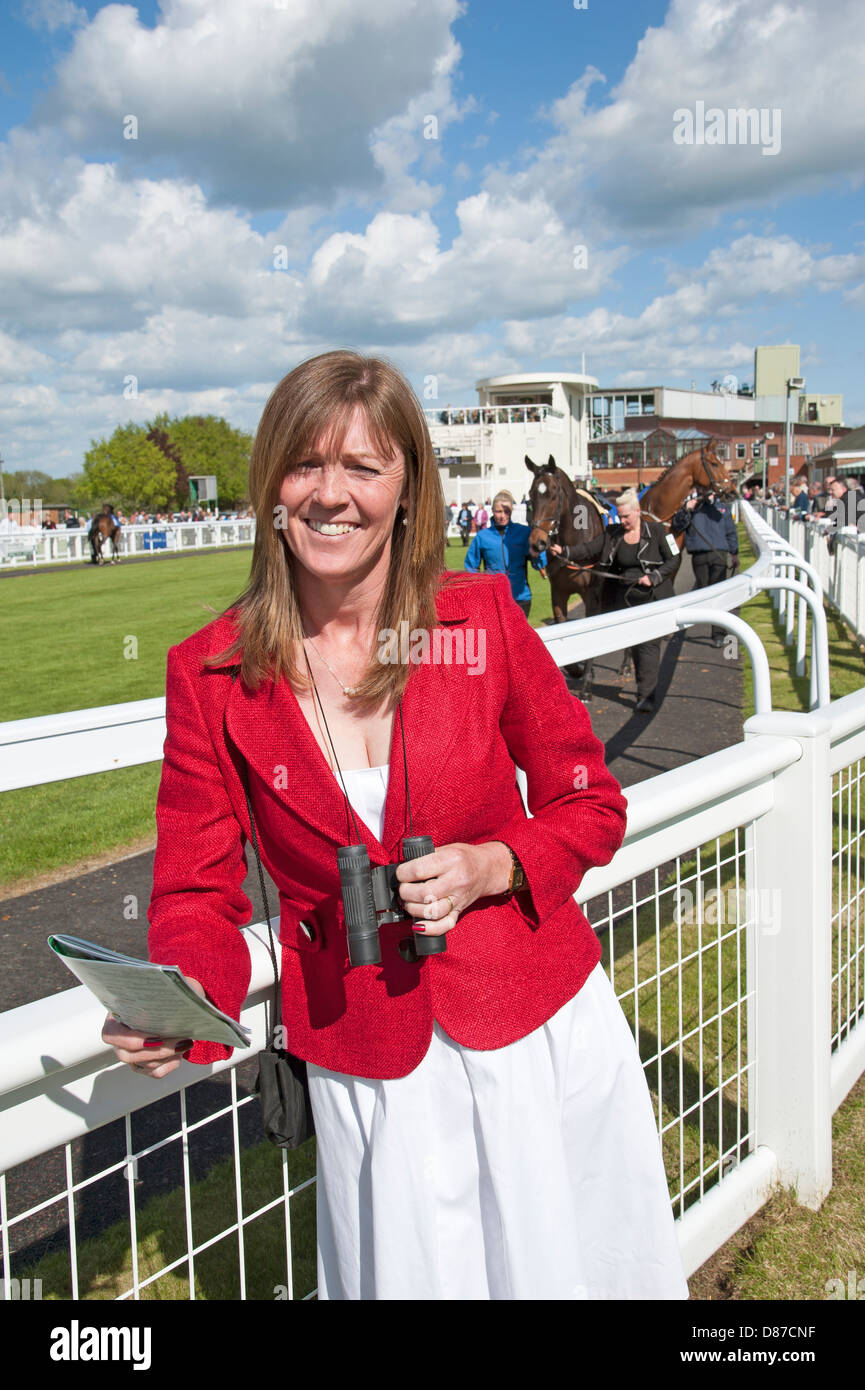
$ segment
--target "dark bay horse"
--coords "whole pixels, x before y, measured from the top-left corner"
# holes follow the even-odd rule
[[[105,540],[110,540],[112,548],[110,563],[115,564],[119,562],[119,544],[121,528],[109,512],[104,511],[94,516],[87,536],[91,547],[91,563],[100,565],[106,562],[102,552]]]
[[[603,532],[603,519],[596,507],[578,494],[573,483],[561,469],[557,468],[552,454],[545,465],[536,465],[526,454],[525,464],[535,476],[529,494],[532,519],[529,541],[529,554],[536,559],[550,544],[571,545],[589,541]],[[576,593],[582,598],[586,617],[603,612],[605,581],[591,573],[591,567],[569,569],[563,558],[547,553],[547,575],[550,581],[554,622],[561,623],[567,621],[568,598]],[[573,668],[564,668],[579,680],[579,696],[585,703],[591,698],[592,664],[590,660]]]

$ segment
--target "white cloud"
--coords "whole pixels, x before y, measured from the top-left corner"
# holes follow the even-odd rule
[[[113,166],[72,159],[51,163],[32,136],[17,136],[0,149],[0,202],[5,214],[0,225],[0,296],[6,315],[21,324],[27,336],[50,338],[72,326],[97,332],[126,326],[170,304],[241,316],[258,307],[291,300],[295,280],[291,275],[269,276],[274,238],[263,239],[234,211],[208,208],[200,188],[176,181],[122,180]]]
[[[640,314],[633,316],[599,307],[582,316],[564,314],[534,321],[510,322],[505,325],[505,343],[527,361],[558,359],[585,349],[594,368],[635,361],[643,364],[632,378],[646,380],[653,374],[677,375],[704,368],[712,371],[751,365],[754,344],[737,340],[725,326],[726,321],[756,308],[763,297],[786,299],[809,286],[826,291],[862,276],[865,256],[821,256],[787,236],[770,238],[745,235],[727,246],[714,248],[699,268],[686,270],[669,267],[667,277],[672,289],[651,299]]]
[[[87,11],[70,0],[24,0],[20,16],[34,29],[46,29],[52,32],[59,29],[75,27],[84,24],[88,21]]]
[[[382,194],[392,185],[405,196],[406,162],[417,156],[416,143],[404,123],[431,109],[443,126],[458,114],[449,94],[450,75],[459,53],[449,29],[458,12],[458,0],[377,0],[371,5],[358,5],[355,0],[294,0],[282,6],[271,0],[164,0],[158,24],[145,28],[132,5],[109,4],[98,10],[58,65],[55,85],[36,110],[36,124],[58,128],[78,147],[94,142],[127,172],[193,173],[214,201],[261,209],[331,202],[338,193]],[[137,120],[137,139],[123,123],[129,115]],[[413,197],[430,198],[423,187]]]
[[[436,375],[439,403],[467,403],[477,377],[552,363],[574,367],[585,349],[591,369],[624,382],[750,368],[753,345],[742,321],[759,304],[789,305],[805,287],[865,306],[865,253],[844,250],[847,230],[828,223],[820,248],[784,234],[782,194],[810,192],[860,169],[865,90],[857,76],[865,50],[856,0],[826,0],[819,9],[783,0],[756,9],[744,0],[673,0],[662,27],[648,30],[620,84],[609,94],[592,66],[548,111],[553,133],[516,168],[489,166],[478,183],[460,153],[481,147],[485,134],[456,144],[447,135],[477,104],[454,96],[461,54],[451,32],[459,0],[289,0],[165,0],[154,27],[143,26],[133,6],[109,4],[90,17],[65,0],[33,2],[29,22],[77,30],[33,122],[0,147],[0,428],[11,456],[60,473],[78,465],[91,436],[159,411],[214,410],[251,429],[275,380],[305,356],[340,344],[387,355],[420,380]],[[780,107],[783,119],[782,151],[770,158],[751,146],[675,146],[672,113],[699,100],[720,106]],[[681,241],[727,212],[763,203],[772,210],[735,219],[736,240],[711,250],[694,270],[669,260],[630,293],[633,312],[617,309],[615,274],[647,238]],[[450,177],[468,192],[454,208],[439,208]],[[264,234],[249,212],[276,209],[281,222]],[[138,140],[123,140],[122,120],[137,114]],[[137,401],[122,398],[124,376],[140,381]]]
[[[0,330],[0,383],[25,382],[35,373],[48,370],[53,366],[52,359],[45,354],[21,342],[11,334]]]
[[[564,97],[553,102],[546,113],[556,129],[552,137],[521,172],[491,172],[485,185],[494,194],[516,187],[528,194],[541,188],[566,221],[580,212],[591,234],[603,231],[628,235],[685,234],[711,223],[725,209],[763,203],[790,193],[814,193],[842,175],[859,182],[863,172],[862,131],[865,120],[865,88],[860,75],[865,59],[865,39],[860,0],[822,0],[818,6],[779,0],[766,7],[748,0],[673,0],[661,27],[648,29],[620,83],[604,98],[602,73],[589,66]],[[781,112],[781,150],[767,158],[755,144],[677,145],[673,141],[674,112],[686,108],[696,112],[696,102],[723,109],[754,108]]]
[[[596,294],[627,252],[588,249],[586,264],[575,264],[577,247],[584,245],[578,231],[566,228],[550,205],[539,193],[532,199],[494,197],[483,191],[462,200],[455,209],[460,229],[451,246],[441,250],[438,230],[430,215],[376,214],[363,233],[338,233],[328,238],[313,255],[306,286],[302,322],[307,330],[325,325],[340,333],[392,334],[395,341],[408,341],[447,324],[462,331],[485,319],[554,313],[566,303]]]

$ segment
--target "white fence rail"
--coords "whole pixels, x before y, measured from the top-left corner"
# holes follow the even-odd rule
[[[142,554],[175,555],[226,546],[251,545],[255,537],[255,518],[196,522],[170,522],[122,526],[118,551],[119,559]],[[35,566],[50,564],[88,562],[91,556],[87,529],[60,529],[52,531],[23,528],[0,535],[0,567]],[[103,554],[108,559],[113,557],[113,548],[109,540],[104,546]]]
[[[172,556],[191,554],[222,547],[251,546],[255,539],[256,523],[254,518],[205,522],[157,523],[122,527],[118,551],[119,560],[141,555]],[[22,528],[17,531],[0,534],[0,569],[68,563],[90,563],[91,554],[87,529],[46,531],[33,528]],[[109,561],[115,554],[109,540],[104,546],[103,555]],[[447,534],[452,538],[460,535],[457,525],[448,523]]]
[[[865,548],[865,532],[854,525],[839,527],[835,519],[805,520],[796,512],[757,502],[756,508],[787,546],[809,563],[818,578],[828,601],[841,615],[860,639],[865,640],[865,566],[861,563]],[[859,518],[859,526],[865,527],[865,518]]]
[[[831,1187],[831,1116],[865,1068],[865,879],[859,789],[865,749],[865,690],[830,704],[827,688],[810,714],[772,713],[767,704],[745,722],[743,742],[630,788],[627,838],[611,864],[588,873],[576,896],[603,940],[605,964],[637,1040],[656,1112],[686,1270],[692,1272],[760,1207],[778,1181],[796,1187],[800,1201],[816,1209]],[[247,928],[253,959],[253,982],[244,1017],[256,1030],[252,1048],[217,1068],[184,1065],[161,1083],[130,1076],[100,1041],[101,1012],[82,988],[0,1015],[0,1170],[15,1170],[0,1180],[0,1231],[5,1277],[26,1277],[39,1268],[26,1256],[28,1224],[50,1207],[61,1214],[68,1230],[68,1289],[76,1296],[96,1296],[74,1228],[81,1195],[120,1172],[128,1184],[129,1241],[136,1254],[120,1296],[139,1298],[159,1279],[183,1278],[177,1297],[193,1297],[202,1253],[221,1240],[237,1243],[238,1297],[247,1295],[246,1245],[258,1223],[279,1221],[281,1244],[269,1277],[290,1289],[292,1273],[291,1213],[305,1182],[291,1186],[286,1156],[272,1155],[282,1174],[280,1190],[248,1211],[237,1115],[250,1098],[239,1095],[236,1067],[261,1045],[269,965],[257,928]],[[47,781],[103,768],[126,737],[139,749],[126,763],[158,758],[164,729],[160,701],[144,701],[122,718],[123,707],[7,726],[0,734],[16,766],[5,786]],[[676,630],[683,617],[695,621],[704,601],[723,616],[790,563],[786,550],[778,561],[769,527],[745,506],[744,513],[759,558],[750,571],[718,586],[636,611],[541,632],[560,665]],[[182,1147],[184,1229],[175,1232],[176,1254],[161,1253],[146,1270],[137,1261],[136,1166],[155,1146],[134,1144],[131,1117],[154,1096],[179,1095],[179,1121],[158,1144]],[[198,1235],[188,1161],[190,1091],[221,1071],[229,1074],[234,1180],[233,1207],[217,1230]],[[124,1152],[112,1163],[89,1175],[76,1172],[75,1143],[112,1120],[125,1121]],[[34,1206],[14,1196],[27,1164],[62,1145],[56,1190]],[[812,623],[812,670],[825,662],[825,630]],[[808,602],[798,595],[793,618],[805,625]]]

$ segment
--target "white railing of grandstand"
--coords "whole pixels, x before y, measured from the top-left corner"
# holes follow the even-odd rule
[[[608,946],[607,969],[637,1038],[655,1104],[686,1271],[692,1273],[756,1211],[778,1183],[796,1187],[799,1201],[816,1209],[831,1187],[831,1116],[865,1068],[865,884],[860,883],[860,780],[865,751],[865,690],[800,714],[757,712],[745,722],[743,742],[629,788],[628,833],[612,864],[589,871],[575,896]],[[82,988],[0,1015],[0,1170],[26,1162],[95,1128],[236,1063],[261,1045],[262,1001],[270,975],[258,928],[246,929],[253,953],[253,986],[243,1018],[257,1029],[252,1048],[218,1068],[182,1067],[159,1083],[130,1076],[100,1041],[101,1011]],[[6,755],[26,750],[10,785],[27,785],[160,757],[164,723],[158,700],[105,711],[102,724],[86,711],[0,728]],[[780,568],[768,525],[745,505],[744,515],[759,558],[751,570],[710,589],[611,617],[587,639],[588,620],[541,632],[559,665],[630,645],[698,619],[701,601],[723,616],[750,596]],[[33,1212],[11,1214],[0,1178],[0,1231],[6,1276],[15,1276],[15,1232]],[[237,1239],[242,1267],[244,1230],[263,1213],[244,1214],[240,1164],[235,1164],[237,1220],[225,1230]],[[64,1203],[73,1219],[76,1183],[68,1147],[66,1185],[47,1202]],[[188,1229],[186,1251],[174,1264],[192,1273],[197,1252]],[[135,1271],[123,1297],[140,1297],[146,1286]],[[79,1260],[72,1218],[69,1243],[73,1283]],[[125,1170],[136,1162],[128,1121]],[[286,1179],[281,1202],[288,1217],[292,1195]],[[130,1179],[130,1222],[135,1230],[135,1191]],[[127,740],[139,747],[135,758],[123,750]]]
[[[526,426],[539,425],[558,432],[562,429],[563,414],[547,404],[528,404],[508,406],[460,407],[423,411],[430,428],[458,428],[488,426]]]
[[[255,538],[255,518],[196,522],[163,522],[122,526],[117,555],[118,560],[137,555],[175,555],[226,546],[251,545]],[[0,535],[0,567],[8,566],[90,562],[91,552],[87,528],[47,530],[23,527]],[[115,558],[111,541],[105,541],[102,558],[109,560]]]

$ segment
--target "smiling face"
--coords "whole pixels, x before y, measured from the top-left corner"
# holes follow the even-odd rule
[[[285,475],[278,493],[284,539],[296,562],[317,579],[341,583],[368,575],[379,563],[386,570],[390,557],[390,542],[398,507],[408,504],[404,455],[396,445],[391,459],[383,455],[371,439],[363,411],[357,407],[338,449],[332,439],[322,438]]]

